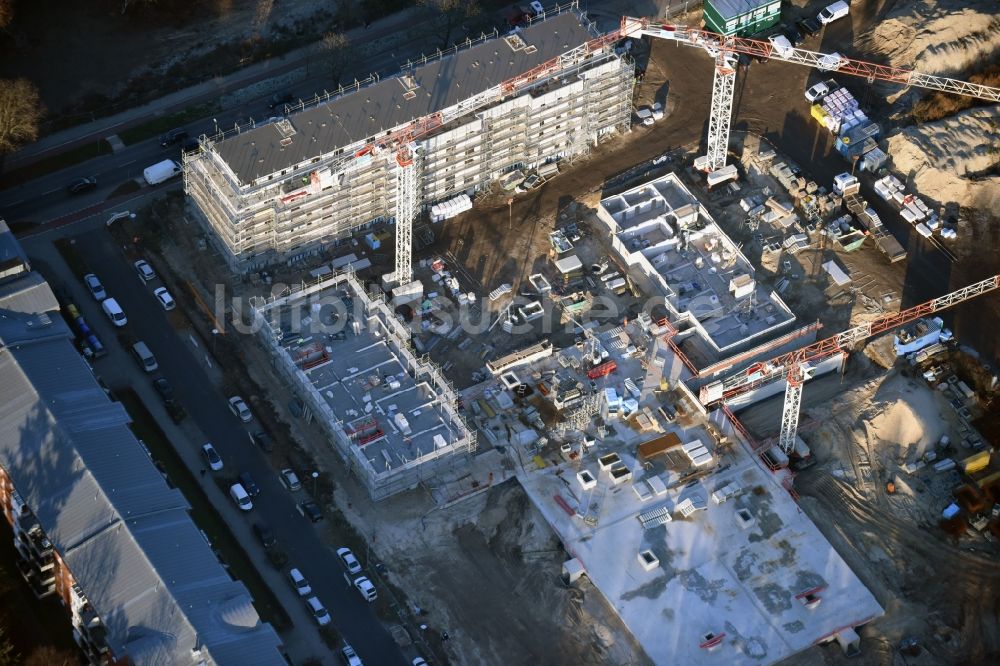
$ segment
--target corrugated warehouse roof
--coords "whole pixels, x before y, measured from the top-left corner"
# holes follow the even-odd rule
[[[444,109],[495,86],[582,44],[593,37],[574,12],[566,12],[535,23],[519,31],[526,47],[515,50],[503,37],[487,41],[411,70],[406,78],[401,75],[386,79],[362,89],[296,113],[287,119],[296,132],[282,145],[283,136],[276,123],[271,123],[220,141],[214,148],[244,185],[260,178],[400,126],[413,120]],[[407,94],[412,88],[416,95]]]
[[[773,4],[779,0],[705,0],[724,18],[729,19],[746,14],[756,9]]]
[[[120,404],[111,402],[71,343],[69,332],[53,311],[51,325],[26,331],[18,316],[0,324],[0,463],[108,629],[107,639],[117,657],[127,656],[136,664],[198,664],[197,649],[209,664],[284,664],[279,652],[281,642],[271,626],[260,621],[243,584],[232,580],[192,522],[186,500],[179,491],[169,488],[128,427],[129,417]]]

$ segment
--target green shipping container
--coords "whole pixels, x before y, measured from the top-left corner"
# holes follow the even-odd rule
[[[775,25],[780,21],[781,9],[781,0],[704,0],[704,19],[706,29],[723,35],[752,36]]]

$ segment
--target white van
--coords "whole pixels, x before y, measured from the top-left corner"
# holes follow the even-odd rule
[[[146,344],[140,341],[132,345],[132,352],[137,361],[146,373],[150,373],[158,370],[158,365],[155,357]]]
[[[124,327],[127,323],[127,319],[122,309],[115,299],[109,298],[102,301],[102,309],[115,327]]]
[[[850,7],[844,0],[839,0],[829,5],[819,12],[817,19],[820,23],[825,25],[848,15]]]
[[[231,486],[230,491],[230,495],[239,508],[244,511],[248,511],[252,510],[253,506],[252,502],[248,493],[240,483],[236,483]]]
[[[151,186],[159,184],[181,174],[182,168],[176,161],[167,159],[145,168],[143,172],[144,179]]]

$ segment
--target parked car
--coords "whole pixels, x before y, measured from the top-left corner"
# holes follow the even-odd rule
[[[316,622],[321,626],[325,626],[331,622],[331,618],[328,612],[316,596],[308,598],[306,602]]]
[[[305,596],[311,593],[312,590],[310,585],[299,569],[293,568],[288,571],[288,576],[294,588],[300,596]]]
[[[186,412],[180,404],[176,401],[174,390],[167,380],[161,377],[154,380],[153,385],[154,389],[159,395],[169,416],[174,423],[180,423],[186,416]]]
[[[835,71],[840,69],[843,65],[847,63],[847,59],[836,51],[835,53],[828,54],[819,59],[817,66],[821,71]]]
[[[781,56],[787,57],[793,53],[793,46],[787,37],[781,34],[771,35],[768,39],[776,53]]]
[[[245,511],[249,511],[253,509],[253,505],[250,495],[240,482],[230,486],[230,496],[241,510]]]
[[[350,574],[357,574],[362,571],[362,567],[353,553],[349,548],[344,547],[337,550],[336,553],[339,557]]]
[[[298,509],[300,513],[314,523],[320,522],[324,517],[321,509],[317,503],[311,500],[307,500],[298,504]]]
[[[424,658],[417,656],[412,661],[412,666],[427,666],[427,662]]]
[[[120,306],[114,298],[106,298],[102,303],[102,309],[115,327],[124,327],[128,321],[125,314]]]
[[[294,471],[288,468],[280,470],[279,478],[288,491],[294,492],[301,489],[301,484],[297,476]]]
[[[160,136],[160,143],[163,148],[183,141],[189,137],[188,131],[182,128],[172,129]]]
[[[277,93],[272,96],[268,105],[269,109],[273,110],[278,107],[293,103],[295,100],[295,96],[289,92],[285,92],[283,93]]]
[[[140,278],[145,282],[149,282],[156,278],[156,273],[148,263],[147,261],[140,259],[133,264]]]
[[[273,451],[273,440],[270,435],[263,431],[258,431],[249,434],[251,444],[260,447],[263,451],[268,452]]]
[[[181,150],[186,153],[195,151],[201,148],[199,139],[193,137],[189,137],[184,139],[181,145]]]
[[[107,294],[99,279],[93,274],[88,274],[84,276],[84,281],[93,298],[99,302],[104,300],[107,298]]]
[[[811,36],[817,33],[822,29],[822,25],[815,18],[809,17],[798,21],[796,25],[802,32],[803,34]]]
[[[377,592],[374,586],[368,578],[364,576],[358,576],[354,581],[354,586],[359,592],[368,602],[374,602],[377,598]]]
[[[228,404],[231,412],[244,423],[250,422],[253,418],[249,408],[240,396],[233,396],[229,398]]]
[[[223,469],[223,461],[214,447],[211,443],[205,443],[202,448],[202,452],[212,471],[219,471]]]
[[[821,82],[812,86],[805,91],[805,97],[808,102],[813,103],[821,101],[830,91],[826,83]]]
[[[152,352],[143,341],[138,341],[131,345],[131,351],[133,356],[145,372],[150,373],[155,372],[158,368],[158,364]]]
[[[340,652],[342,660],[347,666],[363,666],[363,662],[350,644],[345,643],[341,649]]]
[[[81,194],[96,189],[97,185],[97,181],[96,177],[86,177],[75,180],[66,187],[70,195],[74,195]]]
[[[847,16],[850,10],[848,3],[843,0],[839,0],[821,10],[817,16],[817,20],[822,24],[828,24],[834,21]]]
[[[174,391],[171,385],[163,378],[158,378],[153,381],[153,386],[156,391],[164,402],[174,401],[175,397]]]
[[[159,287],[153,291],[155,297],[163,308],[168,311],[175,308],[176,304],[172,296],[165,287]]]
[[[804,38],[802,34],[794,26],[787,26],[782,30],[782,34],[788,39],[792,46],[797,46],[801,44]]]
[[[248,493],[252,497],[257,497],[260,493],[260,489],[253,479],[249,472],[242,472],[239,476],[239,480]]]
[[[276,545],[277,541],[273,531],[268,527],[262,524],[254,523],[252,526],[252,530],[259,541],[266,550]]]

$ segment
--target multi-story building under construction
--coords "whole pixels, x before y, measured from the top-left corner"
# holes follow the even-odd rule
[[[185,189],[233,270],[244,271],[314,253],[358,227],[396,218],[398,184],[408,172],[414,176],[411,199],[417,208],[482,189],[506,173],[585,154],[604,136],[629,129],[634,73],[630,58],[615,51],[615,41],[602,37],[574,3],[546,11],[512,34],[487,36],[434,57],[408,64],[398,76],[351,86],[289,108],[286,116],[262,124],[239,126],[203,141],[200,151],[184,155]],[[413,170],[399,169],[395,149],[380,149],[379,140],[412,124],[422,127],[408,147]]]

